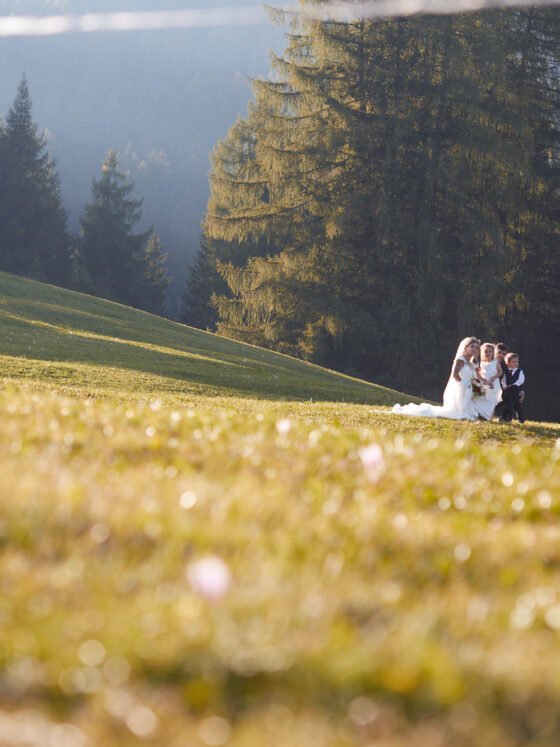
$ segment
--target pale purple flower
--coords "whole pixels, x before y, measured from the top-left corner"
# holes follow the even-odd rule
[[[359,450],[359,455],[369,480],[372,482],[376,482],[379,478],[384,468],[385,463],[382,448],[377,444],[370,444],[370,445]]]
[[[195,592],[209,600],[217,600],[224,596],[228,591],[232,582],[232,577],[228,566],[219,558],[215,556],[207,556],[192,562],[187,566],[187,575],[189,583]]]
[[[291,430],[291,422],[289,418],[285,418],[280,420],[276,422],[276,429],[280,434],[285,435]]]

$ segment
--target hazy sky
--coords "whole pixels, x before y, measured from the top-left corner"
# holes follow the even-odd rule
[[[82,178],[87,192],[92,174],[109,148],[123,149],[130,140],[142,156],[154,149],[164,149],[172,160],[197,158],[204,161],[204,171],[208,170],[208,154],[219,138],[224,137],[238,115],[244,113],[251,94],[248,78],[269,73],[269,48],[282,49],[282,35],[271,23],[264,25],[161,31],[115,32],[57,37],[28,37],[3,39],[0,43],[0,112],[5,114],[12,102],[22,73],[28,76],[35,117],[41,127],[49,129],[63,180],[63,190],[70,196],[83,195],[84,190],[76,181],[78,170],[86,169]],[[159,5],[155,0],[139,0],[119,2],[72,0],[0,0],[0,11],[37,12],[56,8],[65,12],[117,10],[150,10]],[[164,4],[170,8],[254,5],[258,9],[260,2],[223,0],[169,0]]]
[[[106,9],[105,3],[78,6],[70,0],[55,0],[51,2],[36,2],[39,7],[54,7],[59,13],[42,22],[33,18],[17,17],[0,19],[0,37],[12,34],[55,34],[71,32],[88,32],[111,29],[118,30],[129,30],[227,25],[260,24],[264,22],[265,15],[261,6],[254,3],[222,2],[220,7],[215,7],[213,2],[190,5],[185,1],[176,7],[159,7],[145,4],[141,10],[138,3],[125,3],[107,8],[108,13],[99,12]],[[458,13],[496,6],[508,7],[533,4],[532,0],[351,0],[334,0],[314,6],[310,4],[302,7],[301,11],[343,21],[359,18],[375,18],[390,15],[410,15],[418,13]],[[20,0],[19,3],[5,3],[18,6],[20,14],[22,7],[34,8],[30,0]],[[540,5],[557,4],[560,0],[539,0]],[[293,0],[279,4],[289,7],[298,4]],[[71,11],[82,15],[63,15]]]
[[[78,218],[90,194],[92,176],[99,177],[103,158],[110,148],[128,153],[126,167],[132,169],[153,152],[165,151],[170,165],[168,173],[134,174],[138,196],[146,197],[143,223],[155,226],[164,239],[177,277],[184,273],[200,242],[200,225],[208,197],[209,152],[226,134],[239,115],[245,114],[251,93],[249,77],[268,76],[270,48],[281,51],[285,45],[281,32],[270,23],[264,25],[172,30],[113,32],[42,37],[17,37],[0,39],[0,113],[5,115],[15,96],[22,72],[28,77],[34,118],[42,129],[48,128],[49,146],[57,160],[64,202],[70,212],[72,230],[79,230]],[[114,10],[149,10],[162,7],[163,0],[106,1],[58,0],[49,3],[36,0],[0,0],[0,13],[91,12]],[[260,2],[221,0],[165,0],[165,7],[170,9],[221,6],[260,6]]]
[[[267,24],[267,15],[262,5],[247,4],[241,5],[212,7],[207,5],[200,7],[168,9],[125,10],[113,8],[111,12],[77,12],[77,8],[67,8],[68,12],[60,12],[46,15],[18,14],[0,16],[0,37],[37,35],[42,36],[69,33],[87,33],[109,31],[121,32],[125,31],[203,28],[222,26],[234,27],[238,26],[263,25]]]

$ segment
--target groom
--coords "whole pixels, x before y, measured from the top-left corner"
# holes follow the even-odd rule
[[[503,418],[505,405],[504,398],[504,391],[507,387],[507,374],[509,371],[505,358],[508,353],[508,347],[502,341],[494,345],[494,355],[502,372],[499,380],[502,391],[502,400],[496,405],[495,414],[502,422]],[[515,411],[520,422],[524,422],[522,407],[525,397],[525,393],[522,389],[519,393],[519,397],[513,408]]]

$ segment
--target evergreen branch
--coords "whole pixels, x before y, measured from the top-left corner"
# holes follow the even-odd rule
[[[221,176],[215,173],[211,173],[209,176],[209,181],[218,181],[223,183],[235,185],[250,186],[265,186],[269,184],[269,180],[251,180],[235,179]]]
[[[350,104],[355,103],[362,106],[364,103],[355,98],[349,99],[345,102],[339,100],[332,96],[326,96],[328,103],[334,108],[340,111],[346,111],[365,119],[379,119],[379,113],[377,112],[370,113],[354,107]]]
[[[288,123],[301,121],[314,118],[321,114],[329,111],[329,107],[325,107],[316,111],[306,115],[284,115],[273,113],[268,113],[267,117],[271,119],[276,119]]]
[[[279,147],[268,144],[264,142],[260,142],[260,147],[273,152],[282,154],[297,155],[302,155],[310,153],[308,145],[298,149],[285,147]]]
[[[259,221],[280,216],[289,214],[298,210],[306,206],[312,202],[311,198],[293,206],[278,206],[276,211],[272,212],[264,212],[260,214],[249,214],[221,216],[214,214],[206,213],[204,218],[218,221],[229,222],[237,222],[245,220],[254,221]]]
[[[282,88],[289,87],[289,82],[285,81],[277,81],[265,80],[262,78],[258,78],[251,76],[247,76],[247,79],[254,84],[259,85],[263,85],[267,87],[272,89],[277,88]]]

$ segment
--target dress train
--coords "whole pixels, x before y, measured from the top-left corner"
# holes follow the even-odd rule
[[[426,403],[416,404],[410,403],[404,406],[396,405],[392,408],[392,413],[422,417],[431,417],[453,419],[477,420],[479,414],[473,401],[472,379],[476,378],[476,373],[472,365],[465,356],[460,356],[455,360],[462,360],[464,364],[459,371],[460,381],[456,381],[451,373],[443,397],[443,406],[437,406]]]

